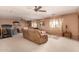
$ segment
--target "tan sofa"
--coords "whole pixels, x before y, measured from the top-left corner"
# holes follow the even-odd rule
[[[48,40],[48,36],[46,34],[42,34],[40,30],[34,29],[22,29],[23,33],[23,37],[26,39],[31,40],[33,42],[37,43],[38,44],[42,44],[47,42]]]

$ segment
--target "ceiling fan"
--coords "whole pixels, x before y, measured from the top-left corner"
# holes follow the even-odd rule
[[[46,10],[42,10],[42,6],[35,6],[34,11],[37,12],[46,12]]]

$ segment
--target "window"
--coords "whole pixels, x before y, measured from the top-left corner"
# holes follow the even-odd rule
[[[32,27],[37,28],[37,22],[32,22]]]
[[[62,25],[62,20],[64,19],[61,18],[57,18],[59,19],[51,19],[50,22],[50,27],[55,28],[60,28]]]

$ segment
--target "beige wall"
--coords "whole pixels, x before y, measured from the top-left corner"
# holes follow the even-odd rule
[[[68,15],[64,15],[63,18],[63,28],[65,31],[65,27],[64,29],[65,25],[68,25],[70,31],[72,32],[73,38],[78,39],[79,31],[79,23],[78,14],[70,14]],[[41,28],[51,34],[56,35],[60,35],[58,36],[62,35],[62,28],[51,28],[49,24],[49,23],[51,19],[50,18],[48,19],[44,19],[40,21],[43,21],[44,22],[44,26]],[[19,19],[13,18],[0,18],[0,25],[5,24],[12,24],[13,20],[14,21]],[[21,28],[27,26],[27,22],[24,20],[19,20],[21,27]],[[38,20],[37,22],[38,23],[40,20]]]
[[[12,24],[13,19],[10,20],[9,18],[0,18],[0,25],[5,24]]]
[[[41,20],[43,21],[45,25],[42,29],[46,31],[51,34],[61,36],[62,34],[62,27],[64,32],[65,30],[65,25],[68,25],[68,27],[70,31],[72,34],[72,38],[77,39],[78,39],[79,31],[79,23],[78,14],[74,13],[76,14],[70,14],[62,16],[63,19],[63,23],[61,28],[51,28],[49,25],[50,19],[51,19],[53,18],[45,19]]]
[[[3,24],[9,24],[13,25],[13,21],[17,20],[18,21],[19,20],[21,27],[23,27],[27,26],[26,22],[24,20],[20,20],[15,18],[0,18],[0,26]]]
[[[71,15],[67,15],[63,16],[64,20],[63,21],[63,28],[65,31],[65,27],[64,29],[65,25],[68,25],[68,27],[71,32],[73,36],[73,38],[77,39],[78,37],[78,29],[79,31],[78,27],[79,26],[78,23],[79,18],[78,20],[78,14],[69,14]]]

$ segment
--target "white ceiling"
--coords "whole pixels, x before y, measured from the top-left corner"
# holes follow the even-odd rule
[[[0,6],[0,17],[20,17],[25,19],[28,20],[40,19],[51,16],[54,14],[57,15],[62,15],[70,13],[77,12],[79,8],[78,6],[43,6],[43,8],[41,9],[48,11],[46,12],[35,12],[34,10],[34,6]]]

